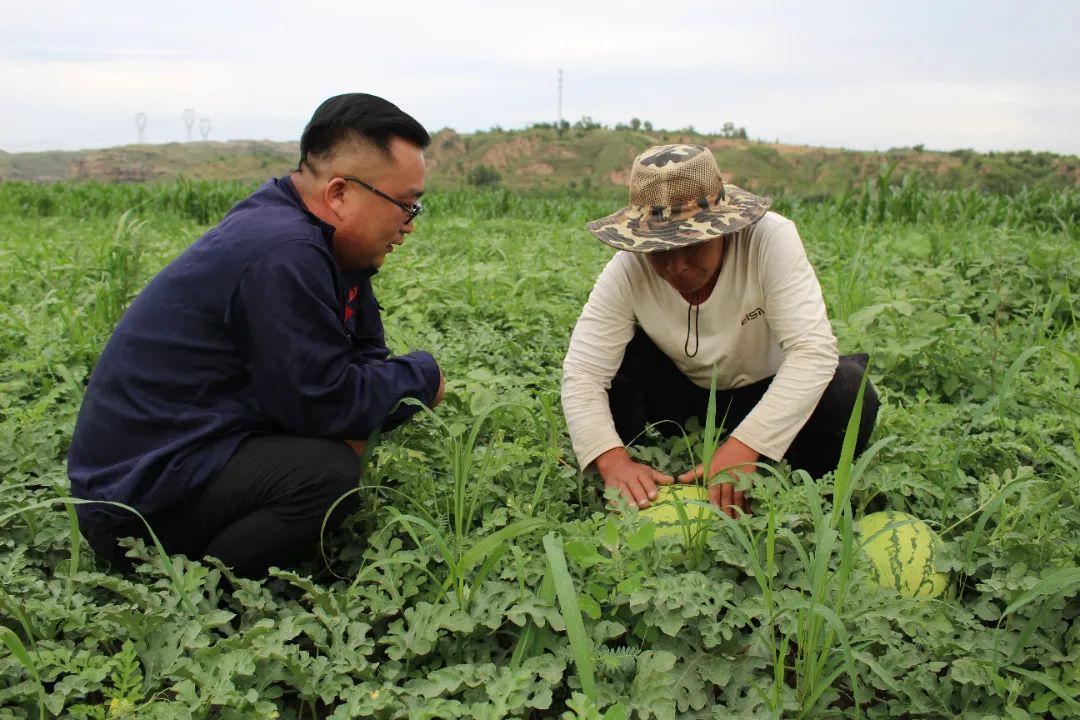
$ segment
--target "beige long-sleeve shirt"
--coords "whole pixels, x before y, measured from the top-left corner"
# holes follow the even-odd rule
[[[761,220],[729,238],[715,290],[699,307],[698,352],[691,358],[686,353],[688,303],[674,288],[653,272],[644,254],[619,251],[599,276],[573,332],[563,368],[562,401],[572,443],[581,468],[586,469],[602,452],[624,445],[616,432],[606,395],[637,324],[695,385],[708,389],[715,362],[718,390],[743,386],[776,375],[760,402],[730,434],[762,455],[775,460],[781,458],[814,409],[838,366],[837,345],[828,319],[821,289],[793,222],[770,211]]]

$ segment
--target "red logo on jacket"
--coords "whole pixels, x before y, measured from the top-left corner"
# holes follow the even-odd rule
[[[354,285],[349,290],[346,305],[344,311],[344,322],[346,323],[354,316],[355,312],[352,305],[358,296],[359,288]]]

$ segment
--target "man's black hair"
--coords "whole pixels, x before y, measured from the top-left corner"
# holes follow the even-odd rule
[[[307,164],[310,168],[309,157],[324,155],[340,142],[352,136],[369,142],[388,154],[391,138],[400,137],[425,150],[430,143],[430,135],[419,122],[392,103],[380,97],[363,93],[348,93],[329,98],[317,108],[302,134],[300,152],[300,165]]]

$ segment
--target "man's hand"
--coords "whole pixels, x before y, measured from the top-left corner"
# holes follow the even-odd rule
[[[651,501],[657,497],[656,484],[667,485],[674,483],[673,478],[657,471],[647,465],[633,461],[623,446],[606,451],[593,462],[604,481],[605,488],[618,488],[627,501],[643,509],[649,507]]]
[[[713,457],[710,468],[710,477],[714,477],[718,473],[725,469],[732,477],[737,477],[736,473],[753,473],[757,468],[751,464],[759,460],[760,454],[734,437],[729,437],[717,450]],[[749,515],[750,503],[744,491],[736,491],[732,483],[720,483],[709,486],[709,497],[711,502],[715,504],[730,517],[736,518],[736,506]],[[701,478],[703,466],[699,464],[696,468],[679,476],[678,480],[683,483],[691,483]]]
[[[433,408],[439,405],[443,401],[445,392],[445,378],[440,368],[440,382],[435,396],[430,407]],[[358,457],[362,457],[366,444],[366,440],[344,440],[350,446]]]
[[[445,390],[445,378],[440,367],[440,380],[438,389],[430,407],[434,408],[441,404],[444,398]]]

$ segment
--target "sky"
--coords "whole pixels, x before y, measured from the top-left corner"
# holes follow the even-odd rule
[[[390,99],[433,131],[446,126],[464,132],[494,127],[517,128],[558,118],[557,72],[563,70],[562,116],[572,122],[586,115],[610,126],[637,117],[661,127],[718,131],[726,121],[745,128],[751,138],[798,144],[878,150],[920,144],[932,149],[1041,150],[1080,155],[1080,3],[1075,0],[1013,2],[953,0],[786,2],[695,0],[667,3],[545,0],[541,3],[478,0],[465,3],[322,0],[318,2],[106,0],[93,2],[0,0],[0,149],[9,152],[103,147],[137,142],[136,114],[145,113],[144,140],[151,143],[182,141],[188,136],[182,113],[188,107],[209,121],[209,139],[296,140],[319,102],[340,92],[370,92]]]

